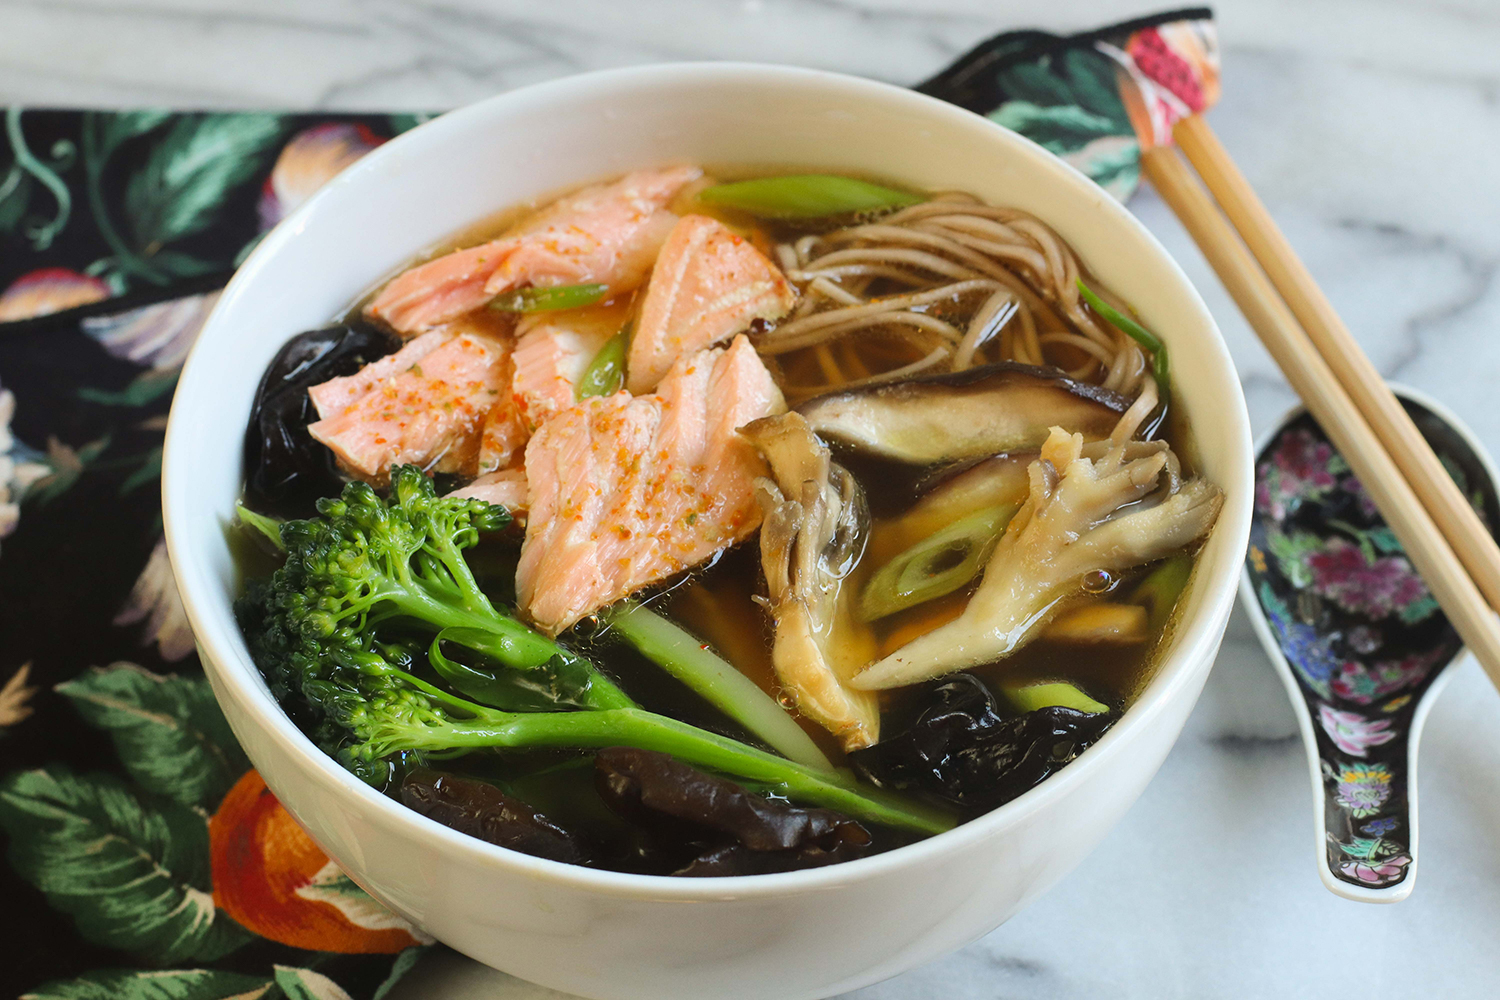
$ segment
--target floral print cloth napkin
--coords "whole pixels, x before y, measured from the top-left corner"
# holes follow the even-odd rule
[[[238,747],[203,678],[163,545],[159,492],[162,435],[180,365],[230,274],[264,234],[341,169],[424,118],[417,115],[45,111],[6,108],[0,152],[0,636],[0,826],[6,850],[0,866],[0,995],[85,1000],[207,1000],[285,997],[295,1000],[380,1000],[431,942],[357,888],[288,817]],[[1217,62],[1207,10],[1162,15],[1068,39],[1027,31],[993,38],[921,88],[988,115],[1066,157],[1121,199],[1137,186],[1139,147],[1169,133],[1172,116],[1200,109],[1217,94]]]
[[[227,997],[380,998],[430,941],[361,892],[288,817],[237,746],[202,676],[161,537],[159,482],[162,436],[178,369],[234,265],[261,235],[341,168],[416,121],[411,117],[34,111],[5,111],[9,164],[0,158],[0,537],[0,823],[8,844],[0,875],[1,995],[111,1000],[215,1000]]]

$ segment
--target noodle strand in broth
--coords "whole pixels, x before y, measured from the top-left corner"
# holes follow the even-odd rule
[[[915,374],[962,370],[980,363],[1007,361],[1059,367],[1070,376],[1134,397],[1142,392],[1148,359],[1128,335],[1097,320],[1082,301],[1076,283],[1086,272],[1071,249],[1049,226],[1019,210],[984,205],[968,195],[942,194],[874,221],[797,237],[776,246],[776,257],[803,294],[795,311],[757,339],[761,355],[791,355],[834,341],[860,341],[861,354],[872,340],[883,343],[892,363],[884,370],[842,384],[866,384]],[[803,379],[789,378],[789,395],[802,399],[841,384],[832,355],[819,350]],[[792,356],[783,367],[798,369]]]

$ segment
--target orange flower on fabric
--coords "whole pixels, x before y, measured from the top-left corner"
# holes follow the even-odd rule
[[[298,948],[343,953],[395,953],[415,944],[429,944],[432,940],[375,901],[349,880],[291,817],[266,786],[257,771],[250,770],[232,788],[209,823],[214,903],[247,929],[263,937]]]

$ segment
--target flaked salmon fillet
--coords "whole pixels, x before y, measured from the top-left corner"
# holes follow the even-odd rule
[[[676,361],[653,395],[633,397],[627,392],[584,401],[556,414],[530,439],[525,458],[531,511],[517,572],[517,590],[521,608],[541,628],[554,635],[593,611],[703,561],[754,532],[762,518],[753,493],[756,477],[768,474],[764,460],[735,430],[754,419],[785,411],[782,395],[746,337],[740,335],[729,347],[706,350]]]
[[[502,291],[529,285],[540,287],[588,283],[605,283],[612,294],[632,290],[645,279],[677,217],[664,209],[678,191],[702,174],[696,166],[634,172],[614,182],[586,187],[545,207],[502,238],[445,255],[408,270],[387,284],[365,311],[405,335],[416,333],[475,309]]]
[[[445,462],[437,471],[459,472],[468,475],[482,476],[510,466],[519,455],[530,434],[516,412],[509,392],[502,391],[494,405],[484,417],[479,436],[465,439],[466,459],[463,464],[450,466]],[[447,333],[470,333],[488,338],[502,347],[506,355],[500,375],[502,385],[509,385],[513,377],[516,322],[513,316],[480,309],[442,325],[438,330]]]
[[[628,389],[637,396],[654,388],[676,359],[715,344],[748,328],[755,319],[778,319],[795,304],[796,294],[779,269],[749,242],[713,218],[688,214],[677,222],[662,247],[650,279],[632,337],[628,361]]]
[[[626,319],[626,309],[616,306],[572,310],[555,314],[542,313],[526,318],[517,328],[512,395],[514,405],[528,431],[533,432],[555,413],[574,405],[578,382],[602,347],[618,332]]]
[[[525,318],[517,325],[515,346],[510,356],[509,394],[487,415],[480,441],[476,471],[482,476],[508,467],[537,427],[554,413],[574,404],[576,384],[599,350],[620,328],[628,316],[628,300],[554,314],[542,313]]]
[[[509,467],[529,439],[530,431],[517,409],[510,393],[502,390],[501,397],[484,419],[479,439],[475,470],[481,477]],[[501,377],[502,385],[508,385],[513,379],[514,354]]]
[[[477,454],[481,427],[486,416],[505,395],[509,346],[501,340],[478,334],[437,332],[443,341],[427,348],[419,360],[404,367],[392,366],[370,385],[369,390],[338,407],[307,427],[312,437],[332,449],[346,468],[365,479],[380,480],[393,464],[413,463],[434,471],[470,471]],[[329,390],[324,396],[336,396],[339,390]],[[390,359],[383,359],[366,367],[375,367]]]
[[[398,351],[372,362],[351,375],[338,377],[309,388],[308,393],[321,418],[331,417],[379,387],[388,379],[418,363],[433,350],[451,338],[453,334],[445,330],[433,330],[408,342]]]
[[[528,507],[528,486],[524,469],[518,467],[506,469],[480,476],[466,486],[452,492],[449,496],[479,499],[506,507],[513,517],[524,520]]]

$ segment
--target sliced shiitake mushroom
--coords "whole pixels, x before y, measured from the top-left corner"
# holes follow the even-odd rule
[[[1107,437],[1131,401],[1112,391],[1071,379],[1058,369],[1001,362],[953,373],[916,378],[819,396],[796,408],[820,437],[878,456],[917,465],[962,461],[1040,447],[1053,426],[1063,426],[1091,441]]]

